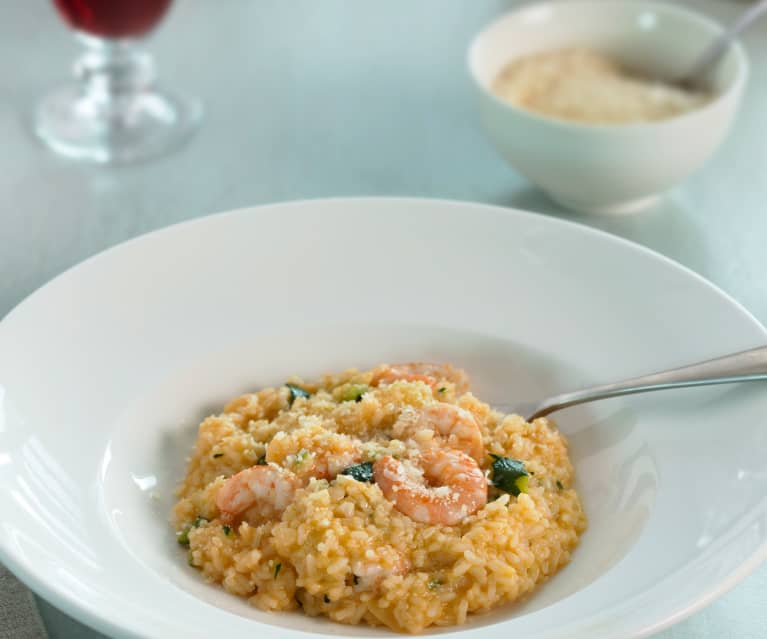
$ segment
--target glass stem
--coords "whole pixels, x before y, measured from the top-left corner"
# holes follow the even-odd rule
[[[86,45],[86,51],[75,61],[74,72],[81,89],[81,107],[86,115],[103,120],[106,126],[130,126],[132,119],[132,104],[139,97],[153,89],[155,74],[154,65],[150,54],[141,48],[135,40],[111,40],[78,34],[79,40]]]

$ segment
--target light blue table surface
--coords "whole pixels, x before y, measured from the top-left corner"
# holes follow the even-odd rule
[[[715,282],[767,324],[767,22],[744,37],[754,66],[742,113],[725,146],[709,165],[653,210],[629,217],[591,218],[569,214],[548,201],[499,159],[479,130],[464,60],[468,39],[493,17],[519,3],[508,0],[362,0],[178,0],[170,18],[152,40],[164,80],[203,96],[208,111],[198,137],[179,153],[156,162],[117,169],[75,165],[51,156],[30,137],[26,123],[35,97],[65,76],[77,48],[45,0],[10,0],[0,4],[0,316],[56,274],[95,253],[124,240],[169,224],[226,209],[282,200],[345,195],[411,195],[470,200],[524,208],[593,225],[641,243],[674,258]],[[767,635],[767,567],[762,567],[735,589],[699,613],[657,636],[666,639],[764,639]],[[42,601],[38,603],[51,637],[92,639],[99,636]],[[727,0],[686,0],[689,5],[727,22],[745,5]]]

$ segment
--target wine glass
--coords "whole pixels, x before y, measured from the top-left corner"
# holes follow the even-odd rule
[[[75,82],[57,89],[44,97],[38,105],[35,116],[35,132],[47,145],[60,154],[74,158],[104,163],[119,163],[135,161],[165,153],[182,143],[199,123],[202,111],[199,100],[165,92],[156,85],[152,58],[141,46],[141,40],[165,15],[173,0],[53,0],[59,12],[75,31],[77,37],[86,47],[74,66]]]

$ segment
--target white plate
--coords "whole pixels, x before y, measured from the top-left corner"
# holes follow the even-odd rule
[[[167,523],[174,484],[180,477],[199,419],[239,392],[282,381],[291,372],[310,377],[322,371],[400,359],[447,359],[470,370],[479,396],[500,404],[523,401],[595,381],[607,381],[763,344],[766,331],[731,299],[693,273],[650,251],[589,228],[523,212],[463,203],[394,199],[318,201],[260,207],[187,223],[126,243],[67,272],[30,297],[0,323],[0,547],[2,561],[43,597],[92,626],[119,637],[305,637],[304,630],[322,635],[379,636],[387,630],[343,626],[297,614],[266,614],[202,582],[177,546]],[[434,631],[484,637],[587,639],[640,637],[675,622],[725,591],[757,565],[767,552],[767,428],[763,385],[679,391],[599,404],[561,413],[559,422],[570,441],[590,526],[571,564],[526,602],[472,618],[467,626]]]

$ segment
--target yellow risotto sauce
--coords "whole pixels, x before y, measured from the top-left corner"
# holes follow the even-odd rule
[[[573,471],[564,438],[546,418],[527,423],[521,417],[497,412],[470,393],[466,373],[449,365],[420,364],[382,365],[367,372],[349,370],[314,383],[295,378],[280,388],[269,388],[233,399],[220,414],[203,420],[171,518],[179,543],[188,547],[188,562],[208,579],[265,611],[303,610],[308,615],[324,615],[340,623],[382,625],[401,632],[416,633],[432,625],[463,624],[470,615],[525,596],[567,563],[587,522],[573,484]]]

